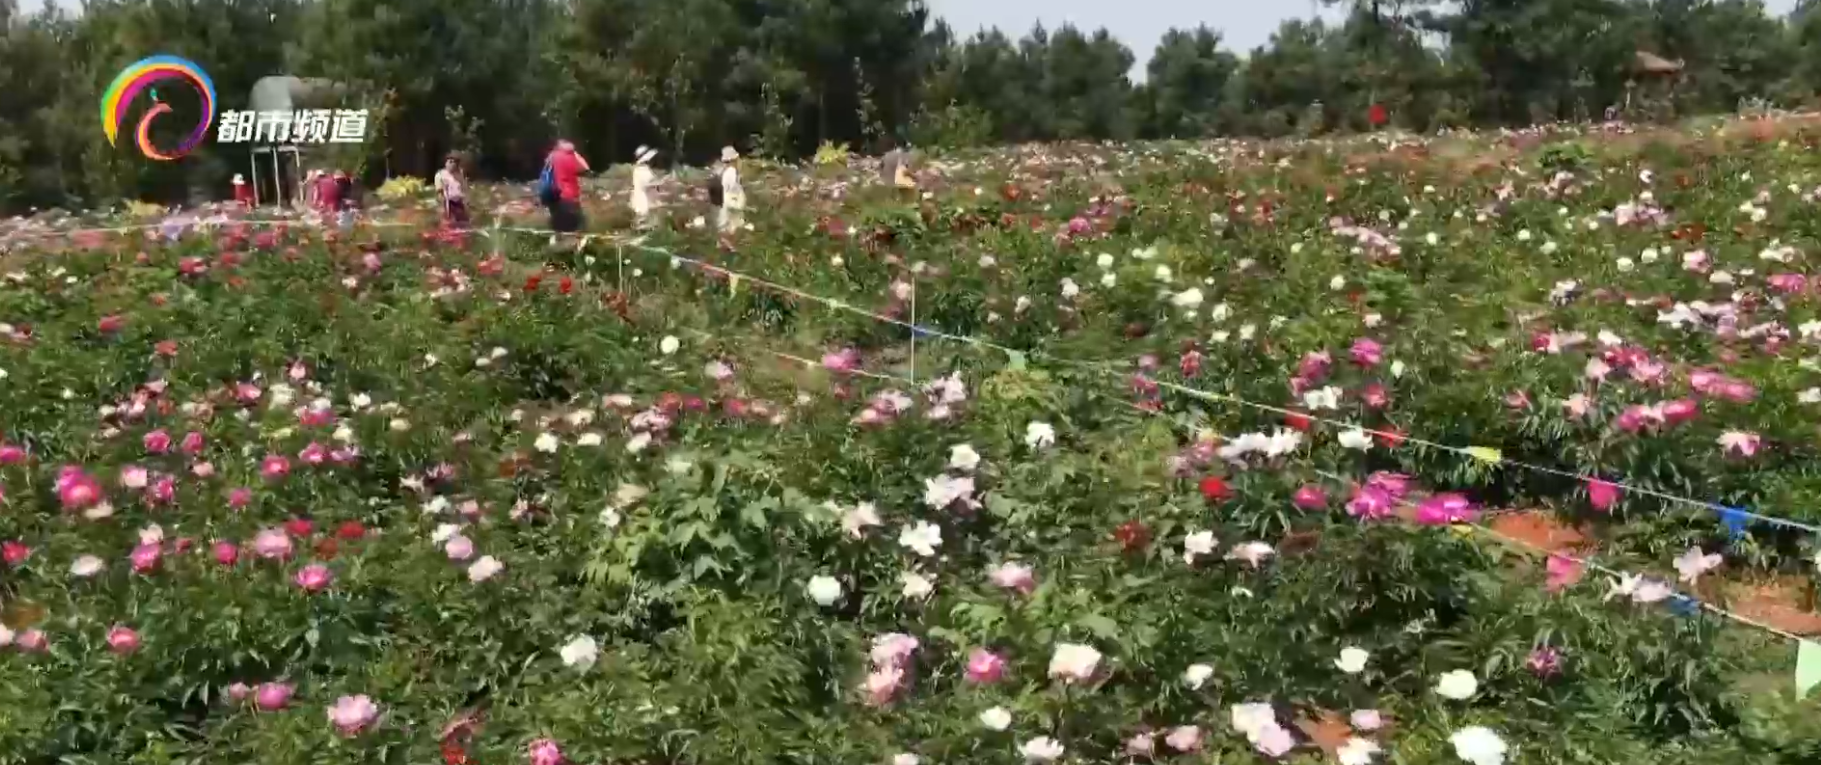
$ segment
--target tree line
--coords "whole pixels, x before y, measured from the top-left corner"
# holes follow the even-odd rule
[[[946,147],[1030,141],[1305,135],[1370,129],[1376,112],[1389,126],[1420,131],[1596,118],[1616,107],[1657,117],[1733,110],[1748,102],[1803,104],[1821,92],[1821,0],[1804,0],[1784,18],[1752,0],[1323,0],[1345,8],[1340,21],[1287,20],[1266,44],[1242,54],[1228,49],[1210,25],[1169,31],[1152,52],[1140,83],[1130,77],[1136,54],[1104,30],[1034,28],[1016,39],[997,29],[960,37],[918,0],[86,0],[79,12],[21,10],[18,0],[0,2],[0,212],[134,200],[178,201],[221,186],[247,163],[246,147],[210,144],[179,163],[150,162],[102,139],[96,115],[99,95],[122,66],[155,52],[189,57],[212,75],[223,108],[242,108],[254,81],[275,73],[327,78],[349,84],[347,100],[374,113],[369,141],[324,158],[372,180],[391,174],[427,175],[449,151],[463,152],[483,176],[528,177],[555,136],[571,137],[597,165],[623,160],[639,144],[699,163],[729,143],[750,154],[796,159],[829,142],[872,152],[894,142]],[[1660,58],[1658,67],[1640,66],[1639,50]]]

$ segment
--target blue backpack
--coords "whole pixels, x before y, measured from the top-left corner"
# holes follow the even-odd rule
[[[552,164],[547,162],[544,166],[537,183],[536,192],[539,199],[546,206],[554,206],[558,201],[558,191],[556,186]]]

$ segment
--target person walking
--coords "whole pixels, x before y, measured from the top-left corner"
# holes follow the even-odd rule
[[[465,195],[464,184],[458,156],[451,153],[445,160],[444,166],[436,175],[434,181],[437,192],[442,203],[442,219],[445,228],[466,228],[469,223],[469,215],[465,203]]]
[[[244,209],[250,209],[255,206],[254,188],[249,186],[241,174],[236,174],[232,177],[233,195],[234,199],[239,206]]]
[[[577,152],[573,143],[565,139],[559,141],[549,156],[546,163],[551,185],[554,190],[550,221],[551,229],[560,233],[579,231],[585,224],[581,203],[580,174],[589,170],[586,160]]]
[[[718,227],[722,234],[732,234],[744,227],[743,213],[745,206],[745,196],[740,180],[738,167],[739,153],[731,146],[724,146],[721,153],[722,167],[720,171],[722,202],[718,217]]]
[[[635,152],[634,165],[632,172],[632,186],[630,196],[630,205],[634,213],[636,226],[641,229],[648,228],[650,224],[649,216],[652,206],[649,194],[649,188],[654,178],[654,173],[649,164],[656,155],[656,150],[640,145]]]

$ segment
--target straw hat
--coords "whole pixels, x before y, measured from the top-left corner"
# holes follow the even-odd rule
[[[740,156],[736,149],[731,146],[724,146],[721,152],[721,161],[726,162],[735,162]]]
[[[232,185],[245,185],[244,177],[240,174],[235,174],[232,179]]]
[[[635,151],[635,162],[639,164],[645,164],[650,162],[657,154],[657,150],[641,145]]]

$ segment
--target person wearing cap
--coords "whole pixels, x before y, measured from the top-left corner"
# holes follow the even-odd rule
[[[245,180],[241,174],[236,174],[232,177],[233,195],[235,202],[244,208],[251,208],[255,205],[254,189]]]
[[[656,150],[640,145],[635,152],[630,203],[638,227],[643,228],[649,226],[649,215],[652,205],[649,195],[649,188],[655,175],[649,164],[656,155]]]
[[[464,185],[458,156],[452,153],[445,158],[444,167],[435,174],[434,185],[442,203],[443,221],[446,227],[462,228],[469,224],[469,216],[465,204]]]
[[[723,234],[732,234],[744,226],[743,213],[745,205],[745,195],[740,183],[737,163],[740,157],[739,153],[731,146],[724,146],[721,153],[721,165],[720,176],[723,200],[718,215],[718,227]]]

